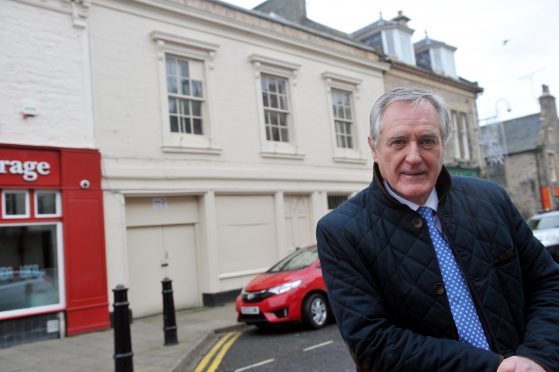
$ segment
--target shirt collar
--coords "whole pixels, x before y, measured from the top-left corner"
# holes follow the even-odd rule
[[[386,181],[383,181],[385,187],[389,194],[394,198],[401,203],[407,205],[411,209],[415,211],[421,206],[414,203],[400,196],[394,192]],[[433,188],[427,200],[423,206],[429,207],[435,211],[437,211],[438,207],[438,196],[437,192],[435,188]]]

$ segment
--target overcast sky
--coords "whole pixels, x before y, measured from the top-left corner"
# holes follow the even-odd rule
[[[501,121],[539,112],[538,98],[542,91],[542,84],[547,84],[555,98],[559,97],[559,0],[471,0],[464,2],[441,0],[414,1],[410,0],[307,0],[307,18],[344,32],[350,33],[378,20],[380,11],[384,19],[392,19],[400,9],[410,20],[408,26],[415,30],[411,42],[416,42],[424,38],[426,30],[431,38],[456,47],[455,60],[457,72],[461,77],[479,84],[484,90],[477,100],[479,116],[482,123],[494,120],[496,114]],[[250,10],[264,0],[224,0],[230,3]]]

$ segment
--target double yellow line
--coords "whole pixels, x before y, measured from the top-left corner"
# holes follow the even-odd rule
[[[227,351],[237,339],[241,336],[242,332],[231,332],[225,334],[212,348],[209,353],[205,355],[193,372],[215,372],[217,368],[221,362]],[[211,364],[206,368],[207,364],[213,359]]]

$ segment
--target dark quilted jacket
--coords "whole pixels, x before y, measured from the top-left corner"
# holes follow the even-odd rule
[[[427,226],[418,214],[394,199],[385,191],[380,174],[376,166],[374,180],[370,186],[321,219],[317,227],[318,249],[331,305],[341,333],[360,371],[495,371],[503,358],[514,354],[529,357],[551,371],[559,371],[559,267],[533,235],[504,191],[489,181],[466,177],[451,177],[444,167],[436,186],[439,197],[439,216],[443,230],[464,273],[493,352],[482,350],[457,341],[457,335],[436,257],[432,248]]]

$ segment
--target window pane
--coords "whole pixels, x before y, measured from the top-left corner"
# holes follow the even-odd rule
[[[179,67],[179,72],[181,77],[188,77],[189,75],[189,73],[188,62],[184,60],[180,60],[178,61]]]
[[[168,93],[177,93],[177,82],[175,77],[173,76],[168,76],[167,79],[167,87]]]
[[[57,238],[55,225],[29,225],[27,226],[8,226],[0,227],[0,239],[2,246],[0,253],[0,311],[22,309],[59,303],[58,271],[57,256]]]
[[[167,75],[176,75],[176,58],[172,57],[167,57],[166,60],[166,69]]]
[[[278,92],[281,94],[286,94],[286,85],[284,80],[278,80]]]
[[[274,108],[278,108],[279,106],[278,102],[277,95],[273,94],[274,95],[270,95],[270,107]]]
[[[169,101],[169,112],[173,114],[176,114],[177,112],[177,99],[170,98]]]
[[[337,146],[343,148],[345,148],[345,137],[339,134],[336,136],[337,142]]]
[[[180,102],[180,114],[183,115],[190,115],[190,107],[189,103],[190,101],[185,99],[181,99]]]
[[[202,103],[198,101],[191,101],[192,107],[192,115],[195,116],[201,117],[202,115],[202,111],[201,109]]]
[[[281,141],[284,142],[289,142],[288,133],[287,128],[282,127],[280,130],[281,136]]]
[[[202,120],[200,119],[195,119],[197,118],[193,119],[193,124],[194,134],[202,135],[203,133],[202,124]]]
[[[190,83],[188,79],[181,79],[181,89],[180,94],[185,95],[190,95]]]
[[[192,89],[192,93],[191,95],[195,97],[203,97],[202,87],[202,83],[201,81],[193,80],[191,82]]]
[[[43,192],[36,192],[37,208],[37,213],[40,215],[51,215],[58,214],[56,201],[57,199],[57,192],[41,191]]]
[[[280,109],[285,110],[287,110],[287,97],[285,96],[279,96]]]
[[[275,141],[280,141],[279,131],[278,127],[272,127],[272,140]]]
[[[27,213],[26,196],[26,192],[5,192],[4,196],[5,210],[7,216],[23,216],[29,214]]]
[[[170,116],[170,126],[171,132],[175,132],[173,133],[179,132],[178,125],[178,120],[177,116]]]
[[[182,132],[185,133],[192,133],[191,122],[190,118],[182,118],[182,122],[183,128]]]
[[[285,127],[287,126],[287,115],[284,113],[279,113],[279,125]]]

